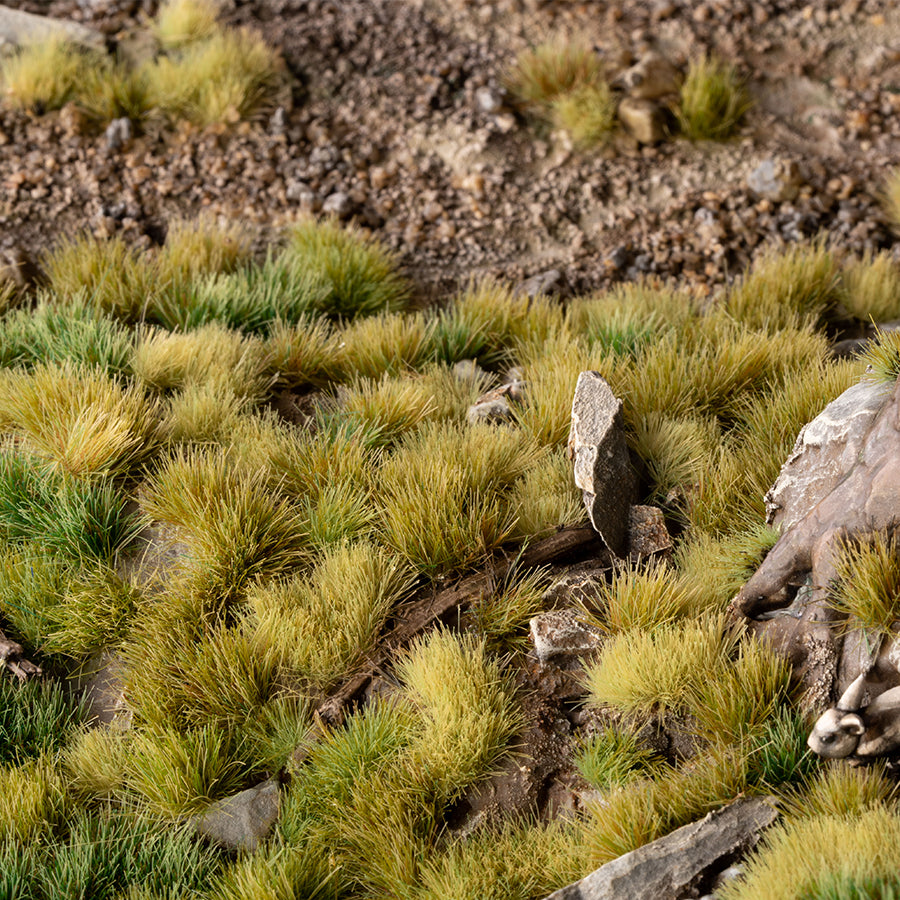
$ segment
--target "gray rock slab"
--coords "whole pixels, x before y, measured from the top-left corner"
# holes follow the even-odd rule
[[[784,533],[796,524],[845,478],[857,461],[876,419],[891,397],[892,385],[873,381],[864,381],[851,387],[826,406],[820,414],[801,429],[789,458],[784,464],[776,481],[765,497],[768,524],[779,527]]]
[[[623,427],[622,401],[615,397],[607,381],[598,372],[589,371],[580,373],[575,389],[568,446],[569,456],[573,461],[575,485],[583,491],[585,504],[593,526],[610,550],[619,556],[625,552],[628,532],[629,512],[635,493],[635,478],[631,465]]]
[[[37,15],[0,5],[0,51],[44,42],[54,39],[59,39],[88,48],[104,51],[105,45],[103,37],[99,32],[78,23]]]
[[[652,897],[661,900],[677,900],[696,895],[693,890],[710,874],[714,874],[717,863],[729,861],[753,847],[758,840],[761,832],[775,820],[777,813],[770,799],[740,799],[698,821],[680,828],[670,834],[607,863],[580,881],[554,892],[545,900],[647,900]]]
[[[254,851],[270,832],[278,817],[280,808],[278,783],[272,779],[259,785],[218,801],[213,802],[204,813],[193,818],[194,825],[200,834],[220,846],[233,850]]]
[[[552,660],[562,658],[566,659],[579,658],[598,649],[602,642],[602,634],[596,627],[585,621],[583,613],[576,609],[561,609],[547,612],[534,617],[530,621],[530,635],[538,658],[542,665]]]

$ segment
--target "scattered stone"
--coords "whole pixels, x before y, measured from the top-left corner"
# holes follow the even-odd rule
[[[620,103],[618,109],[618,116],[626,131],[641,144],[652,145],[660,142],[666,137],[667,129],[667,119],[664,109],[654,101],[627,96]]]
[[[0,288],[6,283],[13,285],[18,292],[23,292],[42,282],[43,274],[28,252],[20,247],[14,246],[0,253]]]
[[[117,151],[126,145],[132,140],[133,134],[133,128],[131,120],[125,116],[111,121],[107,127],[104,134],[104,138],[107,148],[111,151]]]
[[[650,897],[677,898],[696,896],[696,888],[716,874],[717,867],[730,865],[735,857],[745,854],[756,845],[762,831],[773,823],[778,814],[773,803],[774,798],[762,799],[739,799],[699,821],[682,827],[667,835],[609,862],[580,881],[554,892],[545,900],[645,900]]]
[[[665,523],[663,511],[656,506],[632,505],[628,515],[628,558],[635,562],[652,556],[667,559],[671,556],[674,545]]]
[[[539,273],[518,284],[514,289],[514,295],[523,296],[533,299],[539,296],[558,297],[564,293],[565,287],[565,280],[563,274],[557,269],[552,269]]]
[[[198,833],[221,847],[231,850],[253,852],[266,837],[279,816],[279,787],[277,781],[269,780],[259,785],[210,804],[204,813],[194,817],[192,821]]]
[[[575,484],[583,491],[584,501],[593,526],[613,553],[621,556],[626,548],[629,512],[635,491],[635,477],[631,466],[623,425],[622,403],[613,393],[605,379],[598,372],[589,371],[579,374],[573,401],[571,427],[568,439],[568,454],[574,465]]]
[[[668,95],[677,93],[681,84],[681,74],[672,63],[657,52],[651,52],[646,54],[634,65],[621,74],[616,81],[632,98],[651,100],[655,100]]]
[[[87,48],[105,52],[105,41],[101,33],[85,26],[71,21],[49,18],[0,5],[0,49],[43,43],[56,39],[61,40]]]
[[[22,683],[30,678],[42,676],[42,669],[28,660],[24,656],[24,648],[18,643],[7,638],[4,633],[0,630],[0,671],[7,669]]]
[[[453,375],[459,380],[463,382],[470,383],[476,382],[484,378],[488,377],[488,373],[479,366],[476,360],[472,359],[464,359],[458,361],[452,368]]]
[[[514,413],[509,401],[521,396],[520,388],[521,382],[516,382],[506,383],[482,395],[467,411],[467,420],[470,424],[483,423],[502,423],[514,421]]]
[[[794,160],[774,159],[767,159],[754,169],[747,178],[748,187],[760,197],[774,203],[779,203],[793,200],[797,197],[803,182],[798,164]]]
[[[506,389],[509,399],[517,403],[522,403],[525,399],[525,391],[526,383],[524,379],[524,370],[519,366],[513,366],[505,372],[502,386]]]
[[[353,203],[349,195],[343,191],[339,191],[327,196],[322,205],[322,212],[327,215],[333,215],[341,219],[349,217],[353,209]]]
[[[551,661],[560,659],[564,662],[570,662],[574,659],[579,659],[598,650],[602,641],[602,634],[599,629],[584,620],[584,612],[570,608],[550,611],[536,616],[530,620],[530,634],[538,660],[544,665]]]
[[[500,112],[504,105],[505,98],[504,93],[494,87],[484,86],[477,89],[474,96],[475,102],[479,110],[487,114],[495,114]]]

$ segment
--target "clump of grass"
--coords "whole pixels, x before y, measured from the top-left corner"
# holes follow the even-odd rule
[[[46,756],[29,760],[18,766],[9,768],[0,768],[0,844],[8,841],[23,844],[33,841],[50,830],[65,811],[67,800],[61,778]]]
[[[820,240],[806,245],[798,244],[786,250],[770,251],[757,259],[748,273],[744,275],[728,293],[725,308],[737,320],[752,328],[772,330],[785,327],[793,328],[820,324],[835,312],[837,305],[842,299],[840,267],[836,258]]]
[[[575,487],[571,464],[562,449],[552,451],[525,472],[522,478],[515,483],[509,495],[509,505],[516,515],[516,523],[510,537],[522,540],[535,539],[544,536],[558,528],[583,521],[586,515],[581,492]]]
[[[443,898],[478,898],[482,900],[523,900],[546,895],[584,876],[587,868],[581,859],[577,835],[574,830],[558,823],[546,826],[527,822],[508,822],[497,826],[480,829],[463,840],[454,841],[441,855],[428,858],[419,871],[421,887],[416,900],[439,900]]]
[[[867,321],[883,322],[897,319],[900,315],[900,271],[890,254],[884,251],[874,254],[870,251],[866,251],[862,258],[846,268],[843,273],[843,280],[845,291],[843,302],[846,309],[857,318]]]
[[[94,728],[82,731],[66,746],[62,756],[62,764],[68,792],[76,799],[85,802],[93,800],[111,800],[120,795],[124,785],[129,738],[120,729]]]
[[[30,372],[18,370],[0,370],[0,427],[5,427],[21,438],[26,448],[58,469],[77,477],[100,476],[123,473],[153,453],[162,436],[158,418],[158,404],[146,397],[140,388],[96,370],[66,362],[58,365],[38,365]]]
[[[747,860],[742,878],[725,884],[720,890],[723,900],[739,900],[762,897],[778,900],[797,900],[810,897],[825,898],[838,882],[847,893],[829,895],[847,897],[889,897],[896,888],[896,874],[900,865],[897,841],[900,837],[900,817],[884,806],[878,806],[854,817],[827,815],[786,822],[775,827],[763,837],[762,844]]]
[[[258,403],[272,386],[271,358],[264,342],[258,338],[241,334],[218,323],[213,323],[186,333],[173,333],[158,329],[143,331],[135,347],[131,367],[136,377],[149,387],[161,391],[199,386],[207,386],[220,395],[224,392]]]
[[[314,299],[316,311],[335,318],[349,319],[381,312],[398,311],[406,306],[410,295],[410,288],[398,271],[396,257],[374,238],[365,238],[360,233],[327,220],[319,222],[310,220],[293,227],[283,257],[291,269],[309,272],[316,288]]]
[[[254,765],[272,776],[290,766],[293,753],[309,739],[312,719],[311,705],[304,697],[294,693],[277,693],[244,723],[244,741],[249,748],[248,757]]]
[[[51,756],[65,745],[83,718],[83,712],[79,704],[65,694],[61,688],[51,682],[30,682],[20,686],[4,676],[0,681],[0,762],[3,766],[20,765],[30,759],[37,759],[43,755]]]
[[[157,287],[152,267],[146,257],[132,250],[119,235],[102,242],[85,234],[72,238],[63,238],[46,256],[43,263],[50,289],[54,295],[65,299],[77,296],[79,304],[87,304],[99,312],[132,323],[141,320]]]
[[[503,752],[522,723],[521,715],[514,705],[511,683],[502,673],[499,662],[487,656],[484,642],[470,635],[458,637],[446,631],[436,631],[413,645],[397,664],[396,670],[404,684],[404,694],[412,703],[423,722],[421,737],[413,743],[410,753],[411,770],[443,804],[452,800],[470,783],[487,773]]]
[[[138,526],[134,516],[126,512],[126,499],[109,480],[82,481],[64,476],[11,450],[0,454],[0,533],[7,541],[18,542],[29,541],[49,551],[76,561],[87,559],[102,561],[109,560],[133,537]]]
[[[865,365],[866,376],[874,381],[893,382],[900,376],[900,332],[894,331],[877,331],[876,333],[876,340],[869,342],[865,351],[860,357],[860,362]]]
[[[143,71],[134,71],[125,64],[104,58],[95,60],[91,64],[85,65],[74,88],[75,101],[79,109],[95,124],[102,125],[117,118],[126,117],[138,126],[147,118],[149,111],[148,86]]]
[[[614,127],[616,110],[611,91],[607,83],[602,79],[595,82],[581,85],[555,98],[552,102],[552,118],[555,126],[568,132],[575,146],[585,148],[593,147],[608,139]]]
[[[246,118],[258,112],[271,98],[281,81],[282,65],[280,60],[259,35],[247,29],[235,30],[220,29],[213,32],[207,39],[184,45],[177,53],[157,59],[146,72],[151,103],[173,117],[184,118],[200,126]]]
[[[881,761],[872,767],[851,768],[846,765],[829,761],[821,765],[803,784],[787,794],[785,804],[787,814],[793,819],[814,819],[821,816],[854,817],[872,809],[894,806],[898,795],[898,786],[886,771]]]
[[[324,688],[357,664],[371,648],[390,610],[408,591],[411,583],[409,571],[373,544],[360,543],[348,545],[337,545],[326,551],[309,577],[299,577],[252,590],[247,599],[253,612],[257,641],[273,648],[284,670],[318,688]]]
[[[683,133],[691,140],[714,139],[725,139],[733,134],[751,105],[751,101],[734,67],[718,58],[704,54],[691,61],[681,89],[678,116]]]
[[[156,255],[155,266],[159,277],[163,283],[192,280],[202,275],[231,273],[250,260],[250,236],[245,227],[239,222],[217,222],[208,216],[201,215],[192,219],[176,218],[168,224],[165,243]],[[182,0],[177,0],[172,6],[195,6]]]
[[[806,741],[812,727],[807,717],[795,709],[785,705],[778,708],[755,737],[745,745],[748,761],[750,781],[765,790],[784,790],[784,785],[797,784],[810,777],[818,764]]]
[[[395,375],[421,367],[432,352],[433,322],[420,313],[412,315],[383,313],[355,321],[341,332],[340,368],[356,377],[379,378],[386,374]]]
[[[616,293],[599,298],[579,298],[574,300],[567,311],[568,322],[573,332],[585,335],[591,348],[596,345],[617,355],[635,358],[643,347],[666,330],[660,318],[652,309],[641,308],[641,304],[624,303]]]
[[[868,537],[845,543],[836,562],[837,580],[832,589],[830,605],[844,615],[848,616],[866,630],[885,635],[892,633],[894,624],[900,614],[900,549],[895,536],[877,532]]]
[[[118,323],[98,313],[76,295],[61,304],[44,295],[35,309],[19,309],[6,316],[0,323],[0,365],[8,367],[17,366],[29,369],[40,363],[60,363],[65,361],[92,366],[114,373],[127,373],[132,339],[128,331]]]
[[[527,629],[530,619],[542,610],[544,586],[546,571],[538,570],[522,576],[513,566],[501,583],[477,599],[464,620],[465,624],[492,649],[500,649],[511,645],[519,649],[527,649]]]
[[[586,670],[586,683],[591,703],[599,706],[610,705],[628,713],[642,713],[683,707],[699,679],[710,678],[710,673],[719,671],[735,643],[737,636],[726,634],[722,617],[712,617],[698,622],[661,625],[653,633],[634,630],[623,632],[604,645],[599,660]]]
[[[209,0],[166,0],[160,7],[154,20],[154,32],[161,46],[167,51],[180,49],[185,46],[211,37],[217,29],[217,18],[220,10],[218,4]]]
[[[323,386],[335,378],[339,367],[339,349],[340,337],[332,331],[325,318],[309,319],[304,318],[296,322],[276,321],[272,327],[268,340],[274,368],[278,375],[279,382],[291,388],[301,387],[306,385]]]
[[[211,444],[215,443],[228,444],[242,417],[253,405],[249,397],[236,395],[230,387],[214,383],[193,383],[168,398],[166,405],[165,428],[171,440],[176,443]]]
[[[506,79],[511,92],[522,102],[538,110],[545,110],[556,100],[586,85],[597,85],[602,79],[602,67],[599,57],[585,42],[573,41],[558,38],[519,54]]]
[[[721,666],[707,678],[695,683],[688,696],[687,705],[697,724],[698,733],[708,740],[735,743],[742,742],[764,730],[777,711],[789,698],[790,666],[783,656],[754,640],[742,642],[737,660],[732,663]]]
[[[900,230],[900,168],[895,168],[887,177],[884,183],[882,195],[882,204],[890,224],[895,231]]]
[[[595,788],[604,791],[623,786],[636,779],[651,776],[660,770],[661,759],[650,749],[640,744],[634,731],[619,729],[607,729],[581,743],[574,757],[575,766],[584,779]]]
[[[238,760],[234,758],[229,738],[218,726],[209,726],[182,733],[169,729],[144,730],[134,735],[126,762],[126,785],[153,814],[172,819],[200,811],[212,800],[234,793],[243,787]]]
[[[162,523],[172,526],[190,549],[195,562],[208,567],[215,575],[216,581],[229,596],[239,596],[258,576],[274,577],[295,565],[303,558],[307,545],[303,516],[286,499],[272,494],[266,471],[248,471],[233,465],[222,451],[197,449],[177,450],[147,484],[142,502],[145,511]]]
[[[15,108],[28,108],[40,113],[61,108],[70,98],[86,68],[86,56],[81,50],[60,38],[33,44],[6,58],[0,68],[0,79],[7,104]]]
[[[686,582],[679,578],[674,570],[665,562],[643,567],[627,564],[613,574],[611,581],[601,585],[596,599],[597,613],[590,618],[598,628],[610,634],[617,634],[638,630],[650,632],[662,625],[672,624],[692,610],[693,598]]]

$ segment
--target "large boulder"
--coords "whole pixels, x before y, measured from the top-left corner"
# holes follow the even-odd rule
[[[573,460],[575,484],[582,490],[585,504],[592,524],[610,550],[620,556],[626,553],[630,510],[636,490],[636,480],[631,464],[623,427],[622,403],[613,393],[608,383],[598,372],[586,371],[579,375],[574,395],[568,447],[569,458]]]

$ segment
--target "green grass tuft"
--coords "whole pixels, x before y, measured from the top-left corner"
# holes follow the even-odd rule
[[[574,763],[582,777],[595,788],[604,791],[623,786],[637,779],[651,776],[660,770],[661,760],[653,751],[639,743],[634,732],[620,729],[607,729],[581,743],[574,757]]]
[[[751,106],[751,101],[734,67],[718,58],[704,54],[691,61],[681,89],[678,117],[684,134],[691,140],[724,139],[732,135]]]
[[[555,126],[568,132],[574,145],[581,148],[590,148],[602,143],[609,138],[615,126],[616,110],[611,91],[605,81],[599,80],[595,83],[581,85],[555,98],[552,102],[552,119]]]

